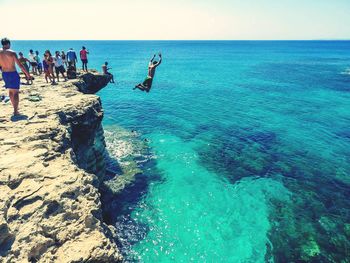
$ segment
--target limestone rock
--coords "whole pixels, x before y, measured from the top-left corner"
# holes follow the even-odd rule
[[[106,85],[110,79],[106,76],[89,73],[81,76],[79,81],[60,82],[58,86],[52,86],[39,77],[35,78],[34,85],[21,88],[20,99],[20,112],[24,115],[19,118],[10,118],[13,110],[10,103],[0,105],[0,221],[0,262],[120,262],[122,258],[112,238],[112,231],[102,222],[100,197],[98,186],[105,170],[104,157],[105,145],[101,122],[103,115],[100,99],[95,95],[85,95],[78,91],[77,87],[86,93],[92,93]],[[40,100],[30,100],[26,98],[40,95]]]
[[[82,93],[89,94],[94,94],[107,85],[111,79],[111,76],[107,75],[98,75],[91,73],[86,73],[79,77],[79,81],[78,81],[74,83]]]

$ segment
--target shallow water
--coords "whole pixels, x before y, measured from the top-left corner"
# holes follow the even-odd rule
[[[126,190],[118,196],[111,221],[118,229],[123,252],[129,261],[156,262],[298,262],[349,262],[350,255],[350,134],[349,130],[350,114],[350,63],[349,42],[316,41],[250,42],[139,41],[96,42],[16,42],[13,48],[19,51],[25,47],[43,50],[45,46],[64,48],[86,45],[90,51],[90,66],[99,67],[105,60],[109,61],[118,84],[109,86],[100,92],[105,112],[104,126],[118,125],[138,131],[142,138],[147,138],[151,159],[139,166],[144,170]],[[147,63],[152,52],[163,51],[164,63],[158,68],[151,92],[132,91],[132,87],[145,77]]]

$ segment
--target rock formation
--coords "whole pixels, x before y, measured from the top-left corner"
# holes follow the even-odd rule
[[[101,123],[103,112],[100,99],[95,95],[85,95],[96,92],[107,84],[109,80],[108,76],[103,76],[95,73],[82,75],[79,80],[63,82],[56,86],[52,86],[39,77],[34,82],[33,86],[25,86],[21,89],[20,100],[20,111],[23,115],[18,118],[10,118],[13,110],[10,103],[0,103],[0,220],[0,262],[117,262],[123,260],[116,245],[113,241],[114,229],[102,222],[101,204],[98,188],[105,172],[104,154],[105,146]]]

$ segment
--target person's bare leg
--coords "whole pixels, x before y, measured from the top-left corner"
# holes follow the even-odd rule
[[[12,105],[14,105],[14,98],[12,90],[13,89],[9,89],[9,94],[10,100]]]
[[[14,109],[14,115],[19,115],[18,109],[19,101],[19,93],[17,89],[9,89],[9,96]]]
[[[140,83],[136,85],[133,89],[134,90],[138,88],[138,89],[142,89],[142,84]]]
[[[139,84],[136,86],[134,87],[137,88],[141,90],[142,91],[144,91],[148,88],[142,85],[143,84]]]
[[[150,91],[151,87],[146,87],[145,90],[147,93]]]
[[[54,69],[50,70],[52,69],[49,69],[49,75],[51,75],[52,79],[52,84],[55,84],[55,76],[53,70]]]
[[[67,81],[67,78],[64,72],[61,72],[62,75],[64,79],[64,81]]]
[[[17,115],[19,114],[18,110],[19,102],[19,93],[17,89],[14,93],[14,106],[13,104],[14,108],[14,114]]]

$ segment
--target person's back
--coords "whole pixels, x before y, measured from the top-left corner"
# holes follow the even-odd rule
[[[0,49],[0,65],[2,69],[3,72],[11,72],[16,71],[15,62],[15,52],[9,49],[5,50],[4,49]]]
[[[148,76],[152,78],[153,78],[155,74],[156,66],[155,65],[150,63],[148,69]]]
[[[82,49],[80,52],[80,58],[83,60],[87,60],[87,55],[88,53],[86,49]]]
[[[14,115],[18,115],[19,96],[20,82],[20,77],[16,69],[16,64],[21,68],[23,72],[26,76],[28,81],[31,77],[27,69],[26,70],[18,59],[16,53],[10,49],[11,44],[8,38],[1,39],[2,49],[0,49],[0,67],[2,71],[2,78],[5,83],[5,88],[8,89],[11,102],[14,109]]]
[[[68,63],[69,62],[72,62],[76,60],[77,59],[76,54],[74,50],[70,49],[71,50],[68,50],[66,54],[67,58]]]
[[[102,68],[103,74],[107,74],[108,72],[107,66],[104,64],[103,63]]]
[[[112,68],[108,68],[108,62],[105,62],[102,66],[102,70],[104,75],[108,75],[111,76],[110,83],[115,83],[113,74],[111,74],[108,70]]]

